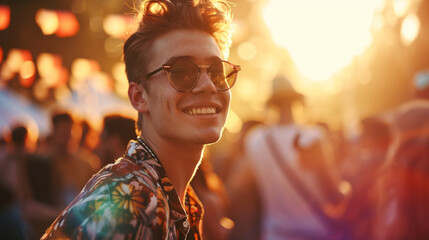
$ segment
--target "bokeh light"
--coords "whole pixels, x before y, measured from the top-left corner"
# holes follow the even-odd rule
[[[58,11],[57,13],[59,24],[57,31],[54,33],[59,37],[70,37],[76,35],[79,31],[79,24],[77,20],[75,15],[73,13],[66,11]]]
[[[32,85],[35,78],[36,69],[35,65],[33,61],[24,61],[22,65],[19,72],[20,78],[20,84],[24,87],[29,87]]]
[[[241,131],[243,122],[242,121],[238,115],[232,110],[230,110],[228,114],[228,116],[225,127],[230,133],[238,133]]]
[[[0,30],[3,30],[7,29],[10,23],[10,7],[5,5],[0,5]]]
[[[59,20],[57,15],[55,11],[44,9],[40,9],[36,12],[36,16],[35,18],[36,22],[44,35],[51,35],[55,33],[58,30],[59,26]]]
[[[405,14],[409,9],[412,1],[408,0],[393,0],[393,10],[396,16],[401,17],[403,17]]]
[[[402,22],[401,27],[401,40],[404,45],[407,46],[413,42],[416,38],[417,37],[420,30],[420,23],[419,19],[416,14],[410,14],[406,16]]]
[[[56,100],[56,101],[60,101],[69,98],[71,95],[71,93],[68,87],[64,85],[60,87],[55,88],[54,96]]]
[[[374,13],[379,1],[369,0],[352,1],[332,0],[323,1],[311,0],[294,1],[292,0],[271,0],[266,7],[263,14],[267,25],[271,32],[273,38],[277,44],[285,48],[289,51],[297,66],[304,76],[316,81],[325,80],[333,74],[336,70],[349,64],[352,59],[371,43],[372,37],[371,38],[370,28]]]
[[[125,71],[125,64],[122,62],[118,63],[116,63],[112,68],[112,75],[115,80],[115,84],[114,87],[115,91],[119,96],[123,98],[127,98],[128,96],[128,80]]]
[[[255,83],[254,83],[248,79],[244,78],[245,79],[241,78],[239,84],[240,87],[236,90],[234,89],[238,96],[243,99],[250,99],[254,98],[259,95],[260,97],[260,92],[257,90],[259,90]]]
[[[106,73],[98,71],[93,75],[91,76],[89,80],[92,82],[93,82],[93,87],[97,90],[101,92],[108,93],[113,89],[113,81],[111,77],[111,76]]]
[[[32,83],[35,73],[34,62],[32,66],[32,56],[30,50],[18,49],[11,49],[8,54],[7,58],[1,68],[1,73],[0,78],[1,76],[2,81],[8,81],[12,79],[17,73],[20,73],[21,82],[22,86],[27,87]]]
[[[34,84],[33,89],[33,94],[35,98],[36,99],[40,101],[44,101],[48,98],[49,94],[49,88],[45,85],[43,81],[38,81]]]
[[[249,61],[253,59],[256,55],[256,49],[253,43],[249,42],[242,42],[238,47],[237,52],[239,57],[244,60]]]
[[[73,76],[77,78],[84,78],[89,76],[92,72],[93,71],[91,61],[87,59],[77,59],[73,61],[71,71]]]
[[[124,38],[126,35],[128,28],[128,27],[132,21],[133,18],[130,16],[114,14],[113,14],[106,16],[103,21],[103,29],[105,33],[115,38]]]
[[[35,19],[37,24],[41,30],[44,35],[50,35],[55,34],[59,37],[69,37],[73,36],[77,34],[79,30],[79,24],[76,17],[72,12],[68,11],[62,11],[43,9],[39,9],[36,13]]]
[[[37,67],[39,75],[40,75],[42,84],[46,86],[47,87],[52,87],[57,86],[64,82],[62,74],[62,60],[61,56],[53,54],[47,53],[41,53],[37,58]]]
[[[73,61],[71,65],[71,70],[72,78],[70,84],[73,89],[79,89],[79,88],[84,82],[86,80],[90,77],[96,75],[100,70],[100,66],[98,62],[94,60],[81,58],[78,58]]]
[[[9,52],[7,60],[7,65],[11,70],[18,73],[23,63],[26,61],[32,60],[32,57],[30,51],[21,49],[13,49]]]

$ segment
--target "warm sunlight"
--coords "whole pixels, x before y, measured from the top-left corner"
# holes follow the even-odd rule
[[[347,65],[355,55],[359,54],[363,49],[371,43],[370,27],[374,12],[380,1],[372,0],[327,0],[323,1],[315,0],[303,0],[299,1],[289,0],[270,0],[263,13],[266,23],[272,34],[273,38],[277,44],[288,49],[298,68],[303,75],[315,81],[321,81],[330,77],[330,75],[340,68]]]

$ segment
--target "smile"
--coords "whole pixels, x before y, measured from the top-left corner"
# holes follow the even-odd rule
[[[199,108],[193,108],[186,111],[187,114],[192,115],[200,115],[215,114],[216,112],[216,108],[214,107],[203,107]]]

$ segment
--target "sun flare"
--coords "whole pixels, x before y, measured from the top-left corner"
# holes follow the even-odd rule
[[[370,27],[375,9],[379,6],[380,1],[370,0],[356,0],[352,1],[336,0],[327,0],[323,1],[315,0],[302,0],[298,1],[290,0],[270,0],[263,13],[263,17],[270,31],[275,42],[288,50],[295,62],[300,72],[311,80],[320,81],[328,79],[335,71],[348,64],[357,55],[371,43],[372,39],[370,31]]]

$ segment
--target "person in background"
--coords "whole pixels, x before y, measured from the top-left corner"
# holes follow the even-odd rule
[[[378,240],[421,239],[429,239],[429,230],[426,225],[429,221],[429,209],[428,205],[429,191],[429,101],[425,100],[415,100],[402,105],[397,109],[393,119],[392,131],[393,133],[393,142],[389,149],[387,160],[383,167],[383,170],[374,185],[376,207],[376,216],[373,222],[372,227],[373,239]]]
[[[349,222],[353,224],[353,233],[354,239],[371,239],[371,231],[373,220],[376,214],[376,208],[374,200],[374,190],[370,187],[375,181],[381,173],[386,160],[388,150],[392,140],[392,136],[389,123],[380,116],[371,116],[361,120],[362,131],[359,137],[354,141],[349,143],[349,147],[342,166],[342,174],[351,184],[353,191],[353,197],[351,197],[345,216]]]
[[[331,239],[333,226],[330,221],[330,217],[337,214],[334,210],[338,210],[344,196],[339,189],[340,181],[339,174],[333,170],[333,153],[325,132],[316,125],[305,125],[295,122],[292,112],[292,106],[295,101],[303,101],[304,97],[294,89],[291,83],[283,76],[279,76],[273,79],[273,90],[271,98],[267,102],[268,106],[277,110],[279,118],[276,124],[261,127],[251,132],[245,143],[246,156],[250,161],[254,171],[261,201],[261,239]],[[297,178],[292,178],[292,174]]]
[[[251,130],[264,123],[256,119],[244,122],[238,139],[232,144],[230,149],[227,154],[219,157],[217,162],[219,167],[219,177],[223,180],[229,202],[227,210],[227,216],[234,222],[234,226],[231,230],[229,239],[242,239],[255,240],[260,239],[261,212],[260,199],[257,182],[256,182],[254,170],[249,160],[246,156],[244,146],[247,137]]]
[[[103,125],[103,129],[100,136],[99,143],[95,151],[100,158],[103,166],[114,162],[114,160],[122,156],[127,145],[130,139],[136,139],[135,128],[135,120],[118,115],[109,115],[104,118]]]
[[[226,217],[228,215],[227,211],[229,203],[226,193],[224,184],[213,170],[211,165],[209,152],[206,148],[204,155],[203,160],[190,184],[199,197],[204,206],[203,237],[206,240],[225,240],[229,239],[231,230],[234,226],[234,222],[230,219]]]
[[[138,113],[137,128],[137,140],[131,140],[123,156],[114,163],[106,166],[91,179],[77,197],[58,217],[47,230],[42,239],[70,238],[78,239],[202,239],[201,223],[204,211],[200,201],[189,184],[200,162],[205,145],[216,142],[220,139],[226,120],[230,104],[230,89],[235,83],[240,67],[226,61],[230,44],[231,25],[232,21],[230,7],[227,2],[214,0],[147,0],[142,2],[138,29],[124,43],[124,58],[129,85],[128,92],[129,100]]]
[[[98,155],[94,153],[95,149],[95,145],[97,144],[98,136],[99,135],[92,127],[87,120],[81,120],[80,123],[81,132],[81,136],[79,141],[78,150],[76,154],[79,158],[88,163],[91,168],[93,174],[99,171],[102,165],[101,160]]]
[[[74,119],[71,113],[62,109],[54,109],[51,114],[51,119],[52,127],[51,132],[44,141],[39,144],[37,151],[33,154],[29,155],[25,165],[25,169],[27,181],[28,191],[24,199],[24,214],[29,226],[29,234],[31,239],[39,239],[49,225],[61,211],[64,208],[71,202],[94,172],[88,163],[87,158],[83,158],[79,149],[79,143],[81,130],[79,125]]]
[[[46,148],[42,151],[42,155],[49,159],[52,164],[52,178],[53,190],[56,197],[56,206],[61,209],[66,207],[77,195],[86,183],[91,177],[94,172],[88,162],[79,153],[79,148],[78,144],[81,136],[81,130],[78,124],[71,114],[65,111],[59,110],[55,110],[52,115],[52,132],[46,144]]]
[[[0,161],[0,230],[2,238],[15,240],[28,238],[27,232],[27,228],[23,212],[23,206],[25,194],[27,193],[25,166],[27,158],[31,151],[28,145],[28,129],[23,125],[18,125],[12,128],[9,144],[5,139],[1,138]]]

